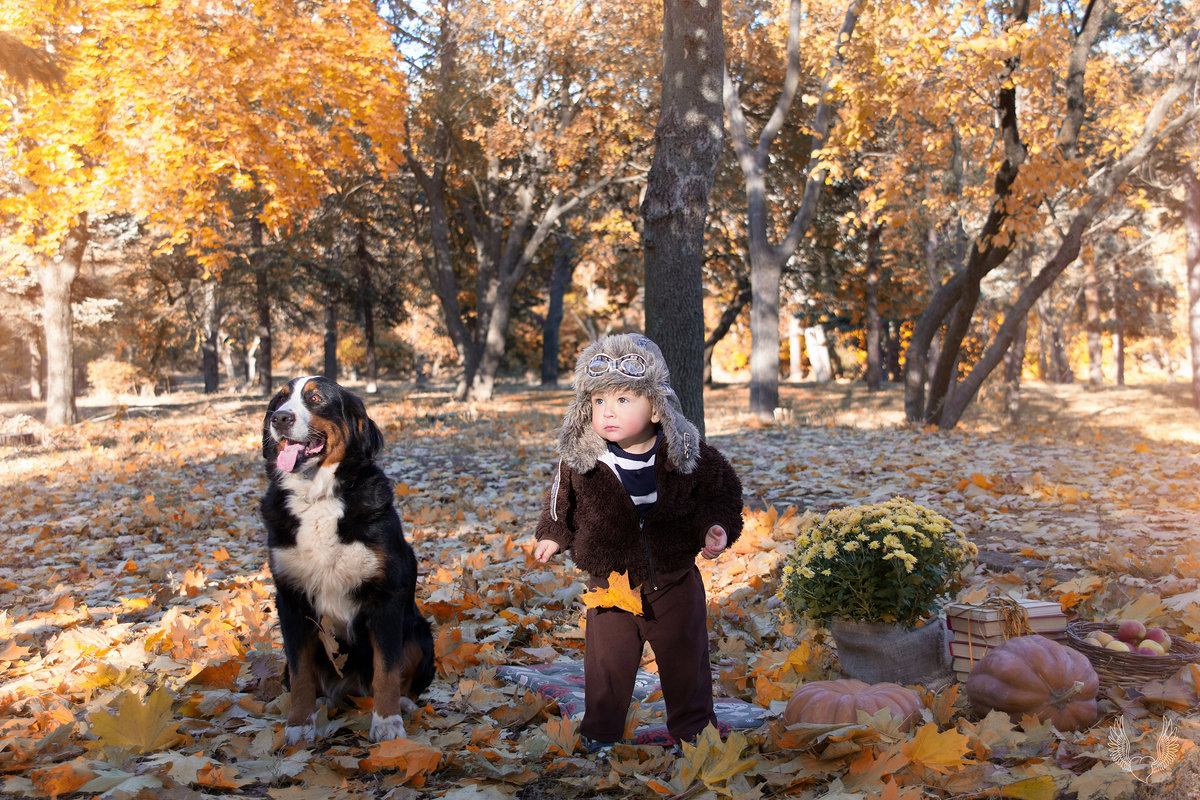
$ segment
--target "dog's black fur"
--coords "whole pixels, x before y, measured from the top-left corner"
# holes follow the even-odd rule
[[[418,561],[406,540],[393,501],[393,485],[373,461],[383,445],[383,437],[359,398],[332,381],[318,376],[294,379],[270,401],[263,424],[262,451],[270,483],[261,505],[288,669],[292,703],[285,730],[288,743],[314,739],[318,695],[338,704],[348,695],[374,696],[371,738],[376,741],[404,736],[402,712],[413,710],[415,699],[430,685],[434,674],[434,651],[431,628],[414,603]]]

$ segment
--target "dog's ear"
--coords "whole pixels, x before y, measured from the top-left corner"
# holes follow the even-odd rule
[[[361,399],[354,395],[349,394],[345,406],[347,422],[365,458],[372,461],[382,449],[384,444],[383,436],[376,423],[368,417],[364,404]]]

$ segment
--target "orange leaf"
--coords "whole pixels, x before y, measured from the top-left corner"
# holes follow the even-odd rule
[[[241,659],[233,658],[219,663],[207,665],[192,678],[192,682],[232,690],[241,667]]]
[[[45,769],[31,771],[30,776],[34,786],[40,793],[47,794],[52,798],[56,798],[60,794],[69,794],[76,791],[89,781],[96,777],[96,774],[85,767],[82,760],[76,760]]]
[[[543,728],[551,746],[551,751],[564,756],[571,756],[579,745],[581,738],[578,729],[578,724],[566,717],[548,719]]]
[[[581,597],[586,607],[591,608],[613,607],[625,610],[637,615],[642,615],[642,602],[640,594],[630,587],[627,573],[618,573],[614,571],[607,578],[608,587],[587,590]]]
[[[215,562],[222,562],[227,560],[231,557],[225,546],[221,546],[212,552],[212,557]]]
[[[196,781],[199,785],[217,789],[237,789],[243,784],[236,779],[236,766],[209,764],[197,771]]]
[[[995,486],[994,482],[984,475],[980,473],[973,473],[970,477],[971,482],[983,489],[990,490]]]
[[[359,761],[360,768],[373,772],[383,769],[404,770],[404,782],[412,781],[415,786],[422,787],[426,775],[436,769],[441,760],[441,751],[419,742],[408,739],[401,738],[378,743],[372,746],[368,756]]]

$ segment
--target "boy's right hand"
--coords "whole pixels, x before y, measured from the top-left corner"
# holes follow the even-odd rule
[[[545,539],[538,542],[534,551],[534,556],[537,561],[544,563],[548,561],[560,548],[556,542],[548,539]]]

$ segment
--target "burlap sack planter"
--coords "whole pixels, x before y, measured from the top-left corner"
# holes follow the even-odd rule
[[[919,628],[907,628],[890,624],[832,619],[829,624],[842,671],[851,677],[868,683],[891,682],[902,684],[920,683],[944,675],[949,669],[948,647],[945,640],[945,626],[940,617],[935,617]]]

